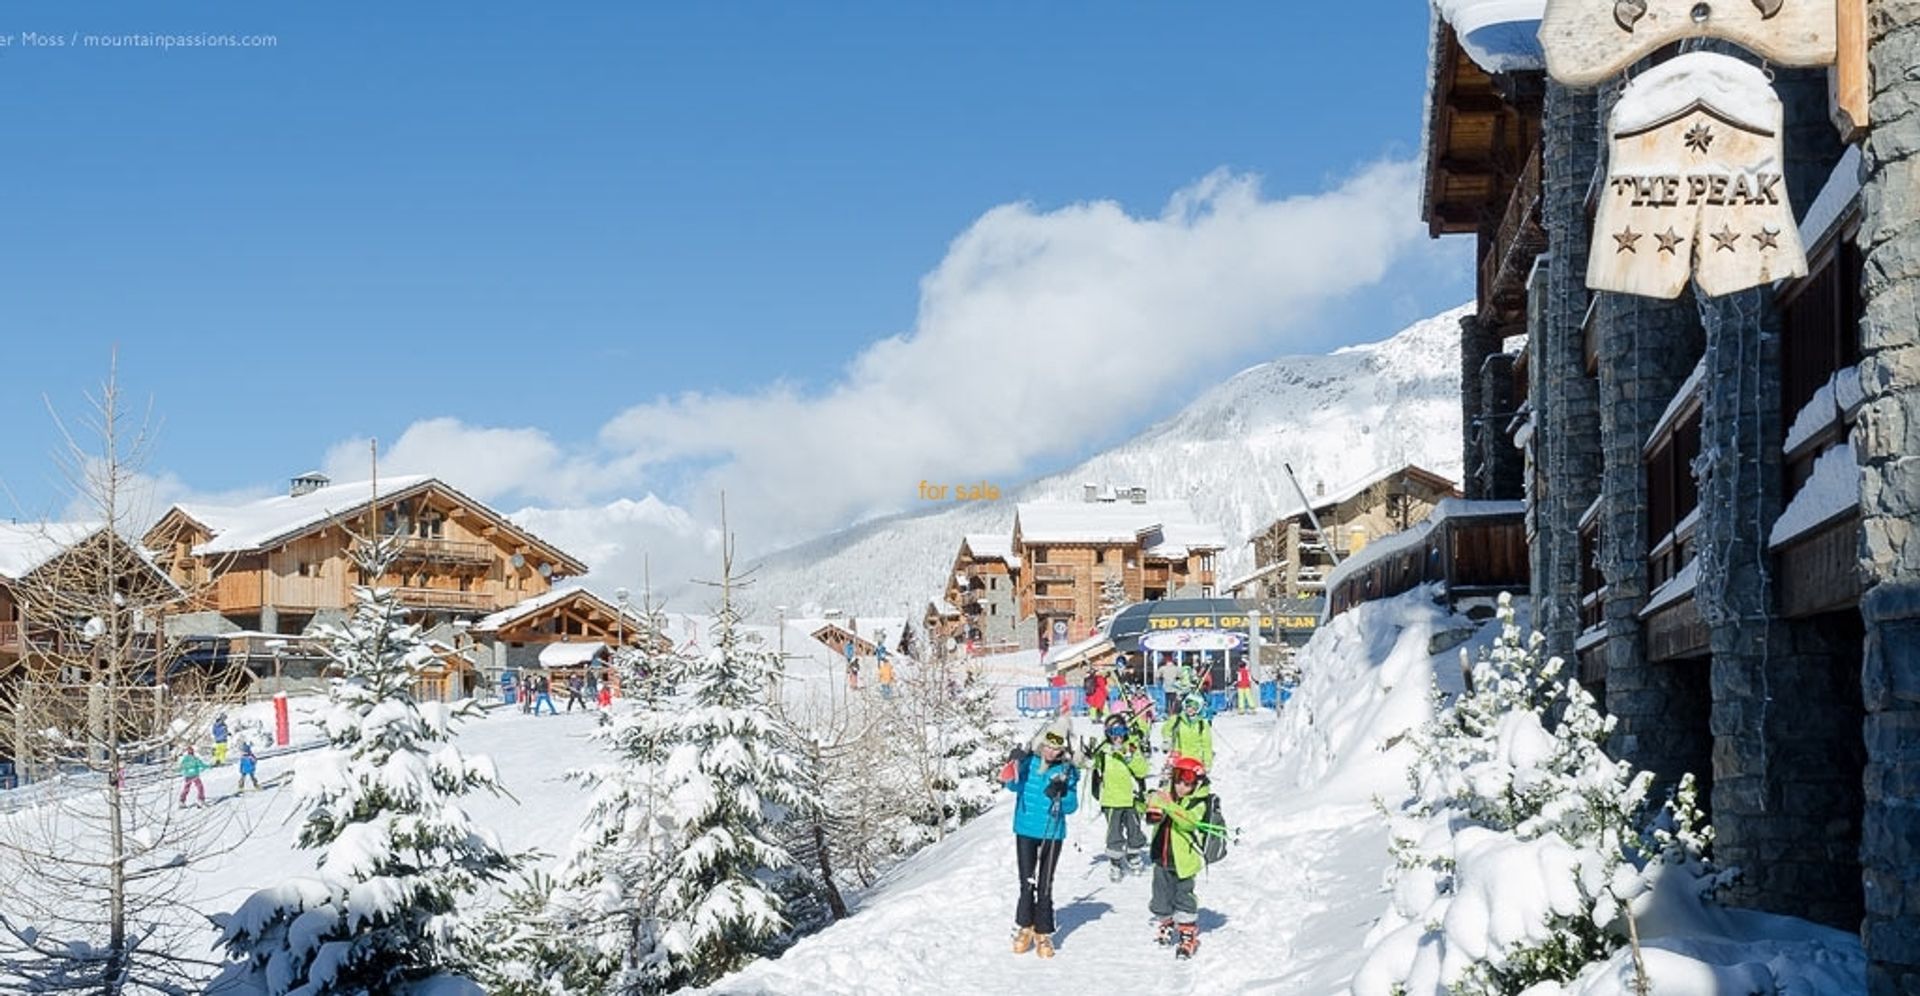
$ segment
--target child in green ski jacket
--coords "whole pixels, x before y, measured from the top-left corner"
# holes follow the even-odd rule
[[[182,790],[180,796],[180,805],[185,806],[189,793],[197,791],[199,804],[205,805],[206,795],[202,774],[208,765],[198,756],[195,747],[188,746],[178,764],[179,771],[183,779]]]
[[[1139,821],[1149,769],[1147,751],[1125,718],[1117,714],[1109,718],[1105,728],[1106,738],[1095,750],[1092,764],[1099,802],[1107,818],[1106,854],[1112,881],[1120,881],[1128,870],[1144,870],[1147,839]]]
[[[1210,724],[1204,716],[1205,702],[1199,694],[1189,694],[1183,699],[1177,714],[1171,716],[1161,724],[1161,734],[1166,748],[1170,754],[1194,758],[1210,770],[1214,760],[1213,741]]]
[[[1151,846],[1154,869],[1149,911],[1158,918],[1158,941],[1162,944],[1175,944],[1177,958],[1189,958],[1198,948],[1198,906],[1193,881],[1205,864],[1200,842],[1209,791],[1204,778],[1205,768],[1197,759],[1187,756],[1174,757],[1167,785],[1147,798],[1146,809],[1147,820],[1156,827]]]

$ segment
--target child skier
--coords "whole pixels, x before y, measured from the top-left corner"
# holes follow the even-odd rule
[[[1197,759],[1203,766],[1212,767],[1214,753],[1210,724],[1204,716],[1205,701],[1198,693],[1190,693],[1183,699],[1179,713],[1168,718],[1162,725],[1162,735],[1166,749],[1172,754]]]
[[[178,768],[183,778],[182,790],[180,796],[180,805],[185,806],[190,792],[198,792],[198,803],[205,805],[206,793],[201,776],[208,765],[198,756],[194,746],[188,746],[178,764]]]
[[[1053,879],[1064,844],[1067,817],[1077,810],[1078,769],[1069,754],[1071,720],[1063,716],[1040,733],[1036,751],[1016,749],[1000,773],[1005,788],[1016,793],[1014,824],[1020,892],[1016,907],[1013,952],[1020,955],[1032,948],[1041,958],[1052,958],[1055,917],[1052,895]]]
[[[1193,881],[1205,864],[1199,841],[1209,789],[1205,783],[1205,767],[1195,757],[1177,756],[1173,761],[1167,786],[1150,796],[1146,804],[1147,820],[1156,827],[1151,846],[1154,867],[1149,911],[1158,919],[1158,943],[1176,945],[1176,956],[1182,959],[1191,957],[1198,947],[1198,908]]]
[[[1094,751],[1093,764],[1098,800],[1107,818],[1106,856],[1109,863],[1111,881],[1120,881],[1129,870],[1144,870],[1146,839],[1140,823],[1140,812],[1149,765],[1146,751],[1142,749],[1139,738],[1123,716],[1116,714],[1109,719],[1105,728],[1106,740]]]
[[[212,765],[217,766],[225,763],[230,733],[226,721],[226,717],[223,713],[216,716],[211,728],[211,735],[213,744],[212,755]]]
[[[1252,716],[1257,710],[1257,698],[1254,692],[1254,684],[1250,668],[1247,662],[1243,660],[1239,665],[1235,680],[1236,690],[1236,713]]]
[[[239,763],[239,780],[237,790],[244,791],[248,783],[252,782],[252,787],[258,791],[261,787],[257,777],[257,760],[251,742],[242,742]]]

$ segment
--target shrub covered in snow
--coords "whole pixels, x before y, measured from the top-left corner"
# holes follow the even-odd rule
[[[1352,986],[1359,996],[1549,992],[1629,942],[1634,911],[1662,902],[1697,903],[1724,880],[1702,857],[1712,832],[1701,826],[1690,775],[1671,799],[1647,819],[1649,774],[1608,757],[1602,749],[1614,725],[1576,681],[1563,676],[1561,660],[1539,658],[1540,636],[1523,639],[1509,598],[1499,605],[1503,634],[1471,669],[1471,688],[1446,707],[1436,699],[1436,715],[1415,737],[1417,759],[1408,773],[1415,795],[1394,818],[1392,909],[1371,937],[1372,951]]]
[[[433,658],[417,627],[405,623],[393,590],[358,585],[354,611],[344,626],[322,629],[325,651],[344,676],[333,684],[325,726],[331,749],[302,767],[295,785],[309,811],[299,837],[302,847],[320,850],[315,873],[262,888],[231,913],[214,917],[231,962],[214,983],[212,992],[316,995],[334,993],[411,992],[425,985],[444,992],[458,966],[462,906],[482,884],[499,879],[516,864],[490,832],[472,822],[457,800],[471,790],[500,791],[491,761],[465,756],[451,743],[457,724],[477,710],[470,700],[453,705],[416,702],[412,694],[418,671]],[[379,578],[392,564],[399,546],[385,539],[362,544],[357,557],[364,577]]]

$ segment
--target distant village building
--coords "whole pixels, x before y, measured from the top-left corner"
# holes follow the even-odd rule
[[[1014,553],[1011,537],[974,533],[964,538],[950,574],[943,600],[960,614],[952,637],[975,646],[1010,646],[1018,644],[1021,602],[1019,586],[1023,563],[1022,558]]]
[[[559,581],[586,573],[586,564],[520,527],[486,505],[431,477],[403,476],[381,480],[377,509],[369,481],[334,485],[321,475],[295,477],[288,495],[240,505],[183,504],[173,506],[144,536],[160,564],[184,589],[208,592],[205,602],[168,619],[168,632],[175,636],[240,632],[297,638],[316,622],[342,622],[353,603],[353,588],[363,580],[352,560],[353,537],[373,531],[398,539],[402,551],[392,573],[373,581],[393,588],[403,607],[445,639],[455,620],[471,621],[546,593]]]
[[[468,656],[488,679],[496,681],[506,672],[521,674],[555,671],[570,674],[608,665],[619,647],[645,648],[645,620],[629,606],[617,606],[584,587],[568,584],[479,619],[468,628],[470,649]],[[669,636],[662,634],[652,649],[659,653],[671,649]]]
[[[1920,988],[1920,866],[1913,857],[1920,797],[1920,507],[1913,484],[1920,392],[1913,302],[1920,293],[1920,198],[1916,194],[1910,109],[1920,100],[1920,37],[1899,4],[1878,4],[1866,32],[1873,80],[1871,138],[1850,148],[1834,126],[1828,71],[1771,67],[1767,76],[1784,109],[1783,189],[1807,251],[1808,275],[1721,298],[1685,291],[1677,301],[1587,290],[1595,191],[1605,187],[1609,118],[1622,88],[1571,89],[1549,79],[1531,29],[1500,33],[1501,51],[1475,57],[1469,29],[1435,18],[1423,212],[1433,234],[1472,233],[1480,263],[1476,312],[1461,322],[1467,496],[1526,499],[1534,616],[1549,653],[1574,661],[1616,722],[1613,749],[1669,784],[1685,771],[1700,777],[1719,863],[1745,867],[1731,900],[1861,932],[1874,993]],[[1605,260],[1625,266],[1628,236],[1615,234]],[[1501,465],[1524,445],[1524,475]],[[1516,334],[1527,337],[1518,357],[1502,348]]]
[[[1283,603],[1307,601],[1323,594],[1325,578],[1337,559],[1347,557],[1378,538],[1403,531],[1424,520],[1442,499],[1459,496],[1453,481],[1411,463],[1395,470],[1371,473],[1330,493],[1317,486],[1310,510],[1297,504],[1254,536],[1255,570],[1227,585],[1229,593],[1241,598]]]
[[[1025,502],[1016,507],[1011,550],[1019,559],[1019,641],[1022,646],[1060,645],[1088,637],[1107,610],[1101,595],[1109,579],[1117,579],[1126,603],[1174,597],[1211,597],[1216,593],[1215,558],[1225,547],[1224,535],[1217,527],[1201,523],[1187,501],[1149,500],[1145,488],[1101,488],[1088,484],[1081,501]]]

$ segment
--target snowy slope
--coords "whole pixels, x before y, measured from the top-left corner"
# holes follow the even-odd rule
[[[1461,475],[1458,322],[1464,307],[1421,321],[1382,342],[1343,349],[1329,355],[1284,358],[1250,368],[1207,391],[1183,410],[1128,442],[1061,473],[1004,492],[1001,501],[955,503],[937,511],[877,520],[765,557],[758,566],[752,595],[759,617],[770,617],[774,605],[802,606],[808,615],[828,607],[917,617],[937,593],[964,533],[1010,533],[1015,502],[1077,498],[1082,483],[1142,484],[1157,498],[1186,498],[1202,520],[1223,528],[1230,542],[1219,567],[1222,580],[1251,567],[1250,535],[1298,502],[1281,468],[1290,462],[1310,493],[1321,482],[1330,492],[1376,471],[1411,462],[1456,479]]]

